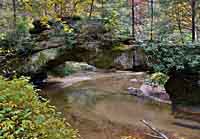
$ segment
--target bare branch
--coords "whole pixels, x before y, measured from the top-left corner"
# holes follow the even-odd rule
[[[169,139],[165,134],[161,132],[157,129],[149,124],[147,121],[143,120],[140,121],[154,132],[162,138],[160,139]],[[158,136],[157,135],[157,137],[158,137]]]

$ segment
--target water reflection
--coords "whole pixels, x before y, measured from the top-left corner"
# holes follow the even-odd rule
[[[139,87],[141,83],[130,84],[130,80],[134,76],[118,74],[120,75],[108,77],[77,83],[69,87],[63,89],[49,90],[47,89],[45,94],[58,109],[58,110],[63,112],[64,116],[68,117],[70,114],[73,120],[72,123],[78,128],[85,138],[83,139],[93,139],[94,135],[97,136],[102,136],[96,139],[107,139],[107,137],[95,131],[95,133],[92,131],[95,129],[99,129],[99,127],[104,127],[106,122],[110,121],[119,125],[124,125],[137,126],[142,127],[140,120],[146,120],[151,122],[156,127],[162,130],[182,135],[186,139],[198,139],[200,134],[200,125],[197,123],[189,123],[185,121],[179,121],[171,115],[170,106],[166,104],[160,104],[147,100],[136,98],[132,96],[128,95],[127,90],[128,86],[132,85],[135,87]],[[143,76],[139,75],[135,75],[134,78],[138,78],[140,81]],[[76,122],[81,119],[84,119],[84,125],[82,122]],[[75,125],[73,121],[76,121]]]

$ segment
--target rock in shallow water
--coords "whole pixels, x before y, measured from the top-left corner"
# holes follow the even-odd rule
[[[142,96],[153,100],[156,101],[163,103],[167,103],[169,104],[171,103],[170,100],[169,96],[164,89],[165,88],[159,87],[161,86],[155,87],[148,85],[144,84],[139,88],[130,87],[129,86],[128,91],[130,95],[138,96]]]
[[[97,71],[97,68],[93,66],[83,62],[65,62],[65,66],[74,70],[75,71],[95,71],[93,72]]]
[[[132,87],[130,87],[128,88],[128,92],[130,95],[139,96],[143,96],[143,93],[140,89]]]
[[[140,87],[140,89],[146,96],[150,96],[161,99],[162,100],[166,101],[170,101],[169,96],[166,92],[165,89],[160,86],[156,86],[156,87],[144,84]]]
[[[171,74],[170,78],[167,82],[165,86],[167,92],[170,96],[170,98],[172,101],[174,105],[200,105],[200,84],[199,86],[200,77],[199,73],[193,73],[179,72],[175,72]]]

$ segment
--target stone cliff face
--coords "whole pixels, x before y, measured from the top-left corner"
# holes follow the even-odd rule
[[[142,69],[146,69],[146,65],[145,56],[141,48],[133,47],[135,46],[122,50],[114,50],[112,47],[108,49],[96,48],[97,47],[89,48],[78,46],[77,46],[73,48],[68,48],[63,51],[61,55],[56,56],[52,59],[49,58],[43,66],[47,69],[50,69],[51,67],[55,67],[64,63],[67,61],[85,62],[98,68],[105,69],[109,69],[128,70],[134,70],[139,67]]]
[[[48,56],[50,54],[47,54],[49,50],[46,50],[40,53],[47,55],[45,61],[39,70],[43,69],[47,70],[53,67],[59,66],[67,61],[85,62],[98,68],[106,69],[110,69],[112,68],[122,70],[134,70],[138,68],[142,69],[146,69],[146,58],[142,48],[140,48],[138,44],[128,43],[130,44],[125,44],[127,42],[118,38],[113,37],[112,31],[107,31],[101,23],[96,22],[92,22],[82,25],[80,28],[74,39],[75,43],[72,47],[68,47],[68,44],[63,41],[67,38],[50,38],[42,42],[38,43],[39,47],[49,46],[50,47],[53,43],[53,50],[56,54],[52,57]],[[55,42],[59,44],[57,48]]]
[[[72,48],[66,48],[64,44],[63,46],[56,48],[45,50],[41,52],[34,55],[33,56],[29,62],[29,64],[22,67],[26,70],[24,71],[26,72],[30,70],[32,71],[27,73],[29,74],[33,74],[33,78],[35,74],[48,72],[50,70],[64,64],[68,61],[77,62],[83,62],[88,63],[88,64],[100,69],[107,69],[128,70],[139,70],[137,69],[143,70],[147,68],[146,63],[145,56],[143,52],[142,48],[141,48],[137,46],[130,46],[122,45],[119,50],[115,48],[115,46],[105,49],[105,47],[83,47],[82,45],[78,45]],[[46,43],[51,44],[49,41]]]
[[[50,34],[54,34],[54,30],[50,29],[43,31],[36,35],[37,38],[36,47],[34,51],[35,52],[27,61],[25,65],[20,67],[20,71],[23,73],[28,73],[24,75],[26,75],[42,73],[46,72],[63,64],[68,61],[80,62],[84,62],[94,66],[101,69],[110,69],[127,70],[146,69],[146,58],[142,48],[139,47],[139,44],[129,42],[129,39],[124,40],[124,39],[114,37],[112,30],[106,30],[102,23],[95,21],[91,21],[91,22],[83,24],[79,26],[75,30],[73,38],[67,38],[68,36],[53,36]],[[69,43],[73,40],[73,45]]]

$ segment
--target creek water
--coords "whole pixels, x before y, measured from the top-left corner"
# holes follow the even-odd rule
[[[50,99],[51,104],[55,105],[58,111],[62,112],[63,116],[69,121],[72,126],[78,129],[83,139],[120,139],[120,137],[126,135],[130,135],[134,133],[145,132],[150,132],[150,130],[143,125],[139,120],[145,120],[152,124],[155,127],[166,132],[178,137],[182,137],[185,139],[200,139],[200,124],[194,122],[188,121],[184,121],[179,119],[175,119],[171,114],[170,106],[166,104],[162,104],[154,102],[140,98],[135,97],[128,94],[127,88],[131,86],[136,88],[140,87],[143,81],[145,75],[144,73],[122,72],[115,73],[85,73],[67,77],[64,79],[53,79],[51,84],[47,85],[42,91],[42,95]],[[139,81],[132,83],[129,79],[136,79]]]

